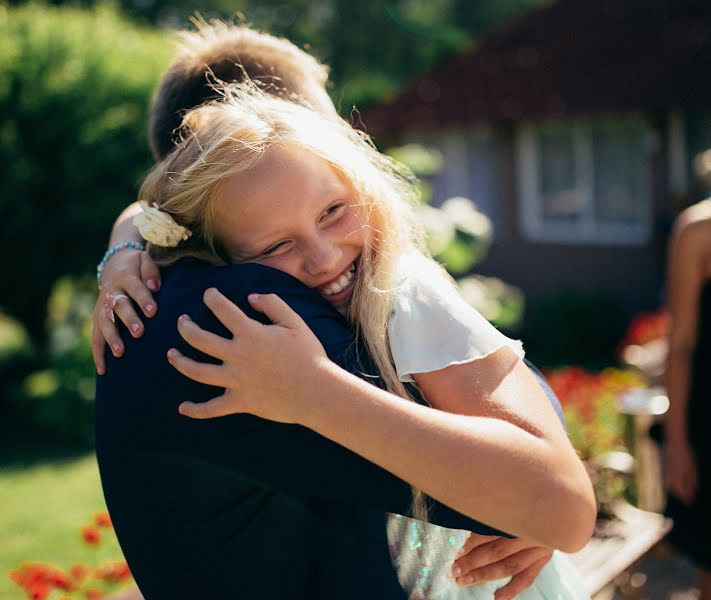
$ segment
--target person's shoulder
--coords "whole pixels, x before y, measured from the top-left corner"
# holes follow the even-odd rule
[[[196,290],[205,290],[210,287],[215,287],[228,296],[242,296],[252,292],[261,292],[266,289],[276,292],[289,292],[302,291],[306,286],[291,275],[268,266],[252,263],[247,263],[228,265],[215,265],[193,258],[185,258],[163,269],[163,283],[161,289],[161,295],[193,296]]]
[[[419,252],[408,252],[398,259],[395,272],[395,277],[400,293],[405,293],[415,291],[422,293],[450,292],[454,285],[454,281],[444,268],[434,260]]]
[[[256,279],[269,278],[280,281],[287,281],[294,278],[274,268],[254,263],[245,263],[229,265],[215,265],[208,262],[191,257],[186,257],[171,265],[163,268],[164,278],[167,284],[172,285],[183,282],[186,277],[196,282],[212,282],[243,283],[247,285]]]
[[[675,220],[671,241],[683,254],[706,255],[711,254],[711,197],[685,209]]]
[[[246,263],[218,266],[192,258],[185,258],[163,270],[163,280],[158,301],[161,305],[159,313],[167,307],[169,313],[179,313],[194,310],[204,311],[203,294],[208,288],[215,288],[250,316],[263,321],[263,316],[254,312],[247,302],[247,296],[252,293],[267,294],[276,294],[314,328],[314,319],[341,320],[340,316],[322,296],[317,290],[310,288],[296,278],[284,272],[269,266],[253,263]]]
[[[673,232],[675,236],[688,235],[695,235],[699,231],[707,231],[711,229],[711,198],[708,198],[683,210],[676,218]]]

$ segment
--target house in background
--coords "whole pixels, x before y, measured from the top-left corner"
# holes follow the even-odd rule
[[[529,303],[572,289],[603,292],[627,314],[656,307],[661,299],[664,249],[669,226],[679,202],[692,185],[691,158],[711,145],[711,0],[561,0],[528,14],[505,29],[491,35],[464,54],[453,57],[388,100],[367,110],[363,119],[367,130],[381,147],[415,141],[441,150],[445,166],[435,181],[435,201],[456,195],[470,197],[494,223],[494,241],[487,260],[476,268],[479,273],[496,276],[523,289]]]

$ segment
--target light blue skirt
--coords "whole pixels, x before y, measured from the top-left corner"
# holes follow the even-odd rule
[[[510,577],[467,587],[458,586],[451,574],[451,567],[457,552],[467,538],[469,532],[450,529],[398,515],[388,515],[387,532],[392,560],[401,585],[408,594],[409,600],[492,600],[495,592],[509,582]],[[515,597],[521,600],[590,600],[589,596],[578,573],[566,555],[555,550],[551,559],[531,586]]]

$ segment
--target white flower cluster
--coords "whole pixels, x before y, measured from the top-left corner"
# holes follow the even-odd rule
[[[154,204],[150,206],[142,200],[139,204],[143,210],[133,218],[133,223],[138,229],[142,237],[149,242],[157,246],[164,247],[176,247],[180,242],[188,239],[193,234],[190,230],[176,223],[172,216],[168,213],[160,210],[158,206]]]

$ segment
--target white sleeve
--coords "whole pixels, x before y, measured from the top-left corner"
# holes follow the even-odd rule
[[[388,327],[391,351],[399,379],[404,382],[413,382],[412,374],[436,371],[451,365],[462,364],[486,357],[503,347],[510,347],[520,359],[524,357],[524,351],[521,341],[513,340],[502,334],[465,300],[457,289],[443,274],[429,269],[418,274],[414,273],[404,279],[396,295],[393,312]]]

